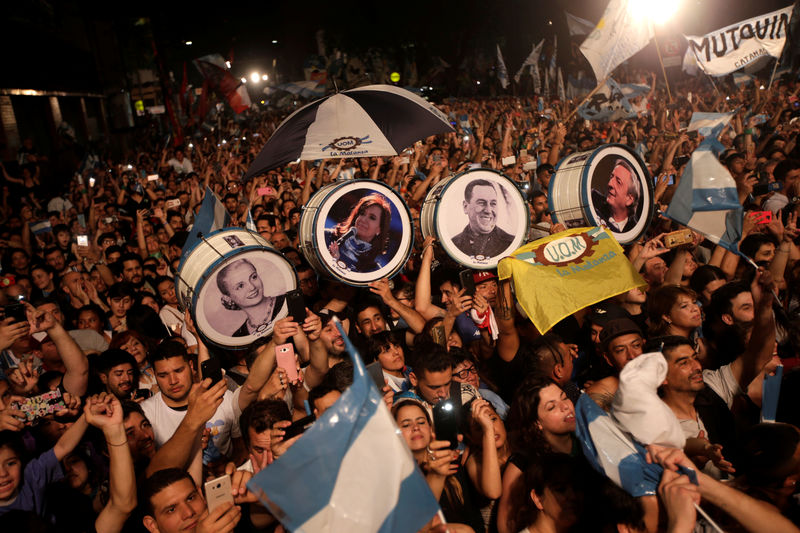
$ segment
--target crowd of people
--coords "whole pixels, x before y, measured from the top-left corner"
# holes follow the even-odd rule
[[[14,161],[5,162],[0,231],[2,318],[0,325],[0,528],[4,531],[130,531],[171,532],[282,531],[283,525],[245,485],[304,437],[286,433],[292,422],[329,409],[352,382],[353,367],[334,318],[341,321],[366,363],[378,362],[384,379],[383,396],[451,531],[497,532],[640,531],[712,531],[711,521],[695,512],[697,503],[727,531],[797,532],[800,428],[795,346],[800,338],[800,254],[797,215],[800,193],[799,82],[779,79],[771,86],[711,87],[703,78],[686,78],[672,86],[672,101],[661,87],[635,99],[636,116],[614,122],[587,122],[571,113],[577,103],[533,97],[450,100],[436,104],[453,118],[455,132],[421,140],[396,157],[301,161],[244,181],[240,178],[283,117],[278,112],[251,110],[213,131],[200,130],[177,146],[152,135],[122,156],[90,152],[67,174],[53,175],[55,165],[28,139]],[[431,236],[422,237],[419,221],[425,195],[440,181],[473,165],[500,170],[523,190],[530,212],[530,240],[561,232],[548,209],[548,185],[561,158],[609,143],[625,143],[640,154],[653,178],[656,208],[665,210],[700,139],[683,131],[695,111],[735,112],[719,139],[727,149],[720,159],[735,180],[745,213],[740,248],[759,268],[694,232],[686,245],[668,247],[664,235],[681,227],[657,213],[645,234],[624,249],[648,285],[580,310],[541,335],[516,303],[511,284],[491,271],[473,271],[471,295],[462,270]],[[176,294],[175,277],[184,244],[207,187],[220,197],[234,225],[244,226],[249,211],[258,233],[294,265],[306,315],[275,319],[272,333],[243,352],[209,347]],[[321,186],[348,176],[382,181],[403,197],[413,214],[414,249],[398,275],[355,289],[312,267],[299,250],[302,209]],[[624,366],[648,352],[662,352],[668,370],[658,395],[679,421],[686,443],[684,449],[648,446],[648,459],[664,467],[657,494],[634,498],[588,465],[576,435],[575,403],[583,394],[610,411]],[[356,210],[325,246],[346,259],[348,230],[384,244],[379,208],[365,207],[375,220],[359,225]],[[458,411],[458,446],[438,438],[431,409],[447,399]],[[760,422],[764,380],[783,365],[777,422]],[[276,365],[276,346],[293,343],[297,368]],[[223,379],[203,376],[208,360],[221,362]],[[655,83],[655,76],[631,70],[628,80]],[[227,475],[222,494],[206,484]],[[237,301],[224,280],[218,280],[224,298]],[[622,172],[617,195],[632,194]],[[424,531],[442,531],[441,518],[433,518]],[[454,117],[469,116],[469,130]],[[692,481],[679,466],[697,471]]]

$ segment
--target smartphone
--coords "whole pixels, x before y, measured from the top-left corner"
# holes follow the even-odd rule
[[[230,476],[225,475],[204,483],[207,507],[210,513],[219,506],[225,503],[233,503],[232,489]]]
[[[754,186],[752,190],[752,196],[758,196],[763,195],[775,191],[782,190],[783,186],[781,182],[769,182],[771,183],[759,184]]]
[[[456,449],[458,446],[458,414],[455,405],[449,398],[441,401],[433,407],[433,415],[434,429],[437,440],[450,442],[449,449]]]
[[[770,211],[757,211],[749,214],[751,218],[755,224],[768,224],[772,222],[773,213]]]
[[[693,232],[689,229],[684,229],[665,234],[663,242],[667,248],[675,248],[684,244],[688,244],[693,242],[694,238]]]
[[[670,174],[669,177],[668,181],[668,185],[674,185],[675,181],[675,174]]]
[[[312,414],[294,422],[289,426],[284,429],[285,433],[283,437],[284,441],[292,438],[303,433],[310,427],[317,418]]]
[[[386,384],[382,368],[379,362],[376,361],[366,366],[366,369],[368,374],[377,388],[380,393]]]
[[[400,157],[399,161],[401,165],[406,164],[406,165],[410,163],[410,160],[408,156],[402,156],[404,157]]]
[[[136,390],[135,390],[132,396],[132,399],[136,400],[137,399],[147,399],[151,397],[153,392],[149,389],[144,388],[140,388]]]
[[[274,188],[269,186],[265,186],[267,187],[261,187],[257,189],[257,194],[260,196],[264,196],[269,195],[271,196],[276,194]]]
[[[688,156],[678,156],[673,159],[673,165],[675,168],[679,168],[684,165],[689,161],[690,157]]]
[[[26,309],[24,304],[19,302],[15,302],[7,305],[4,308],[4,313],[6,318],[10,317],[13,318],[13,323],[27,322],[27,316]]]
[[[103,220],[105,224],[112,224],[114,221],[113,217],[105,217]]]
[[[96,181],[94,177],[90,177],[89,180],[89,186],[90,188],[94,186]]]
[[[181,204],[179,199],[171,199],[165,201],[165,207],[167,210],[179,208]]]
[[[537,168],[537,163],[534,159],[533,161],[529,161],[523,164],[523,170],[526,171],[536,170]]]
[[[302,292],[300,289],[295,289],[287,293],[286,298],[288,311],[288,315],[292,317],[295,322],[302,323],[305,319],[306,316],[305,305]]]
[[[215,357],[212,357],[206,360],[201,363],[201,373],[203,379],[210,378],[212,381],[212,386],[223,379],[221,364],[219,359]]]
[[[275,347],[276,354],[277,366],[284,369],[287,374],[287,378],[291,381],[296,381],[299,377],[296,365],[296,359],[293,346],[290,342],[285,344],[279,345]]]
[[[77,216],[77,220],[80,226],[84,228],[86,227],[86,223],[85,216],[84,214],[78,214]]]
[[[475,286],[473,274],[472,270],[466,269],[459,272],[459,276],[462,288],[464,290],[464,294],[468,296],[474,296],[475,292]]]
[[[38,419],[66,409],[66,405],[63,400],[62,395],[60,390],[57,389],[37,396],[27,398],[22,402],[12,402],[12,407],[20,411],[25,414],[26,421],[30,423]]]
[[[89,245],[88,239],[88,235],[78,235],[77,238],[77,245],[80,247],[88,247]]]
[[[146,178],[148,182],[154,182],[159,180],[159,176],[158,174],[154,174],[152,175],[147,175],[147,178]]]
[[[502,158],[501,163],[502,166],[511,166],[515,164],[516,162],[516,158],[514,155]]]

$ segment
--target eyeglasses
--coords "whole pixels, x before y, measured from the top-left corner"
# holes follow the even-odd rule
[[[478,374],[477,369],[473,366],[466,368],[457,372],[454,372],[454,375],[461,379],[466,379],[468,378],[470,374]]]

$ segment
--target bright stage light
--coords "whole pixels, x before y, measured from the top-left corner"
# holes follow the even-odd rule
[[[247,81],[248,80],[244,77],[242,77],[241,80],[242,83],[246,83]]]
[[[263,74],[261,77],[261,78],[263,81],[267,81],[268,80],[268,76],[267,74]]]
[[[681,4],[681,0],[659,0],[657,3],[650,0],[630,0],[629,7],[632,15],[637,19],[649,19],[655,24],[661,25],[667,22],[674,16]]]
[[[260,81],[261,77],[259,73],[257,72],[253,72],[252,74],[251,72],[250,78],[253,83],[256,83]]]

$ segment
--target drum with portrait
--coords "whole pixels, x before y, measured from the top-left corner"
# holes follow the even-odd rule
[[[246,349],[261,337],[271,334],[275,321],[287,315],[286,293],[297,288],[297,278],[293,265],[257,233],[238,228],[227,228],[210,234],[196,244],[181,261],[176,278],[176,292],[181,308],[189,308],[198,332],[205,341],[224,349]]]
[[[373,180],[362,179],[335,182],[322,187],[308,202],[302,212],[300,224],[300,250],[306,259],[317,271],[349,285],[363,286],[385,277],[392,277],[400,271],[410,256],[413,245],[413,228],[410,211],[401,197],[386,184]]]
[[[635,152],[627,146],[618,144],[607,144],[594,150],[570,155],[560,161],[549,184],[548,201],[553,223],[560,223],[569,228],[588,226],[606,226],[621,244],[633,242],[647,230],[654,213],[653,183],[647,168]]]
[[[423,236],[434,236],[449,256],[458,263],[473,269],[494,269],[500,259],[510,254],[526,242],[529,220],[528,207],[523,195],[515,183],[499,171],[479,168],[457,174],[440,182],[428,192],[421,211],[420,222]]]

